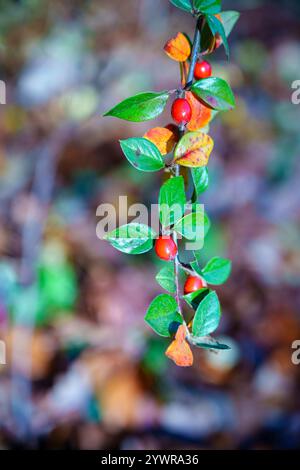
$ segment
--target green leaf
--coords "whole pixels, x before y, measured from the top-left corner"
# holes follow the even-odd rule
[[[191,91],[197,95],[202,100],[211,107],[220,111],[224,111],[229,110],[234,108],[235,104],[235,99],[232,91],[230,87],[224,79],[214,77],[210,77],[195,82],[191,88]]]
[[[189,337],[189,341],[195,346],[203,349],[214,350],[227,350],[232,349],[228,345],[221,343],[215,340],[211,337],[197,337],[192,335]]]
[[[207,233],[210,227],[210,222],[207,215],[203,209],[198,208],[198,210],[187,215],[175,223],[174,230],[188,240],[194,241],[198,241],[203,240]]]
[[[212,14],[218,14],[221,10],[221,0],[194,0],[194,5],[195,9],[203,13]]]
[[[224,11],[220,13],[220,14],[222,21],[223,26],[225,31],[226,37],[228,37],[233,29],[238,20],[240,16],[240,13],[236,11]]]
[[[197,309],[193,322],[192,331],[195,336],[199,337],[208,335],[215,331],[218,326],[220,322],[221,316],[221,310],[219,301],[216,292],[212,291],[201,301]]]
[[[214,257],[209,261],[203,269],[201,273],[205,280],[210,284],[216,285],[220,285],[224,283],[228,278],[230,276],[232,264],[230,260],[218,257]]]
[[[195,190],[195,194],[194,203],[200,195],[201,194],[208,188],[209,182],[209,178],[208,171],[207,167],[202,167],[198,168],[193,168],[191,169],[191,173],[194,185]]]
[[[197,309],[201,301],[212,291],[207,288],[202,288],[204,289],[201,289],[183,296],[183,298],[189,306],[193,308],[195,310]]]
[[[160,218],[161,224],[165,227],[172,225],[179,219],[182,217],[185,211],[186,198],[184,186],[184,179],[182,176],[170,178],[166,181],[161,188],[159,196],[159,204]]]
[[[199,266],[198,261],[194,260],[196,261],[193,261],[190,263],[191,267],[195,272],[201,276],[202,276],[202,272]]]
[[[145,225],[136,223],[132,223],[120,227],[107,234],[105,238],[113,247],[120,251],[124,253],[136,255],[137,254],[141,254],[147,252],[152,249],[153,245],[153,240],[156,236],[155,232],[149,227]]]
[[[168,265],[162,268],[156,276],[156,280],[161,287],[167,291],[171,293],[176,293],[176,289],[174,267],[173,263],[170,265]]]
[[[128,138],[130,139],[119,141],[123,152],[128,160],[136,169],[146,172],[152,172],[161,170],[164,166],[164,162],[161,154],[159,150],[156,145],[151,142],[147,139],[143,138]]]
[[[145,320],[153,330],[161,336],[168,337],[177,330],[178,324],[182,324],[182,318],[178,311],[178,307],[176,302],[174,298],[167,294],[163,294],[156,297],[152,302],[149,307],[145,317]]]
[[[223,46],[224,46],[227,57],[229,58],[229,46],[226,35],[224,27],[221,21],[215,16],[211,14],[207,14],[206,17],[207,22],[213,35],[219,34],[222,39]]]
[[[163,112],[169,97],[169,93],[166,91],[159,93],[150,92],[141,93],[131,97],[123,101],[103,115],[105,116],[111,116],[128,121],[139,122],[147,121],[155,118]]]
[[[171,3],[178,8],[183,10],[186,11],[190,12],[192,9],[191,1],[189,0],[170,0]]]
[[[199,273],[200,275],[201,270],[200,270],[200,266],[202,259],[203,251],[201,250],[197,250],[193,252],[195,260],[194,262],[196,266],[196,262],[198,265]],[[193,269],[195,269],[194,267]]]
[[[237,11],[226,11],[220,13],[221,18],[221,22],[225,31],[226,39],[229,36],[234,26],[238,20],[240,15]],[[214,36],[208,23],[206,22],[202,30],[201,39],[201,51],[206,51],[210,49],[214,40]]]

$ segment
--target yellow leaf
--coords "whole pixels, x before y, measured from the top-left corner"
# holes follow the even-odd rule
[[[214,143],[212,138],[208,135],[198,131],[196,132],[190,132],[184,135],[178,144],[175,150],[174,157],[174,163],[187,167],[191,167],[193,168],[206,166],[208,163],[210,155],[213,149]]]
[[[185,97],[189,103],[191,107],[192,111],[192,116],[190,121],[187,126],[189,131],[195,131],[200,129],[206,126],[210,122],[212,115],[212,110],[203,104],[192,92],[188,91],[185,95]]]
[[[160,151],[162,155],[166,155],[168,153],[172,151],[175,145],[178,141],[178,136],[175,130],[167,127],[165,128],[160,127],[156,127],[148,131],[143,137],[155,144]]]
[[[185,62],[189,57],[191,53],[191,47],[189,42],[185,35],[183,33],[179,32],[177,35],[169,40],[164,47],[164,50],[169,57],[174,60],[180,62]]]

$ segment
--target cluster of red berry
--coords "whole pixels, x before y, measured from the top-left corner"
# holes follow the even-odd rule
[[[184,98],[177,98],[173,103],[171,112],[173,120],[178,124],[186,124],[190,122],[192,115],[192,109],[188,101]],[[212,68],[210,64],[206,61],[200,61],[196,63],[194,72],[194,76],[196,80],[200,80],[205,78],[209,78],[212,74]]]

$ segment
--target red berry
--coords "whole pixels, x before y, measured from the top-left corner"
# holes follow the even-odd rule
[[[201,289],[207,287],[207,285],[205,281],[199,277],[190,275],[186,280],[184,287],[184,294],[186,295]]]
[[[195,66],[194,75],[195,79],[199,80],[201,79],[210,77],[212,74],[212,68],[210,64],[206,61],[200,61],[202,62],[197,62]]]
[[[186,124],[191,121],[192,113],[192,109],[189,103],[186,99],[182,98],[177,98],[173,103],[171,113],[174,120],[176,122],[179,124],[183,123]]]
[[[170,261],[175,259],[176,256],[178,251],[177,246],[171,236],[164,236],[164,237],[160,237],[156,240],[155,247],[155,251],[158,257],[166,261]]]

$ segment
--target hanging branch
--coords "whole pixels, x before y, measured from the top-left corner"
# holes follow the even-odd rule
[[[166,263],[156,277],[159,284],[167,293],[159,295],[151,302],[145,317],[147,323],[159,336],[175,337],[165,354],[179,366],[192,366],[193,354],[190,346],[211,349],[226,349],[227,345],[221,345],[209,336],[218,328],[221,316],[221,309],[217,294],[210,286],[224,283],[230,275],[231,264],[229,260],[217,257],[211,259],[205,266],[201,265],[199,251],[194,252],[194,259],[188,266],[180,262],[178,255],[178,236],[194,242],[203,243],[210,224],[207,216],[197,202],[198,196],[208,188],[208,162],[215,143],[208,133],[209,125],[218,111],[228,111],[234,107],[235,101],[231,88],[226,81],[212,76],[212,68],[209,62],[197,59],[201,55],[209,54],[222,44],[228,56],[229,51],[227,38],[239,16],[237,12],[221,13],[221,1],[194,0],[190,2],[179,0],[171,0],[172,4],[195,17],[196,24],[192,48],[185,34],[179,33],[168,41],[164,48],[166,55],[180,64],[181,87],[176,90],[171,113],[175,124],[150,129],[143,137],[131,138],[121,141],[121,148],[129,163],[139,171],[153,172],[164,170],[173,174],[160,188],[159,203],[161,234],[156,234],[152,228],[143,224],[131,223],[117,228],[106,235],[105,239],[121,252],[137,255],[150,251],[154,244],[156,255]],[[135,122],[151,121],[163,112],[174,90],[141,93],[122,101],[104,115]],[[194,192],[192,213],[187,213],[187,200],[183,176],[179,173],[181,166],[189,169],[192,177]],[[191,322],[187,325],[183,317],[181,302],[179,269],[188,275],[185,282],[183,299],[194,312]],[[173,155],[172,164],[166,164],[164,155]],[[200,49],[202,44],[206,45],[204,50]]]
[[[202,17],[197,19],[195,29],[192,51],[191,55],[190,64],[186,84],[183,90],[188,90],[191,86],[193,82],[194,76],[194,72],[198,54],[200,46],[201,34]],[[178,311],[182,317],[183,323],[185,327],[188,335],[188,330],[182,311],[180,299],[179,272],[180,262],[179,263],[178,253],[174,261],[174,270],[176,290],[176,300],[178,308]],[[178,127],[180,138],[182,138],[185,133],[186,129],[186,125],[181,123]],[[176,177],[180,176],[180,165],[175,165],[175,175]],[[177,234],[174,230],[173,237],[174,242],[177,246]],[[183,98],[186,97],[184,93],[180,92],[179,96]],[[193,274],[192,269],[189,274]]]

